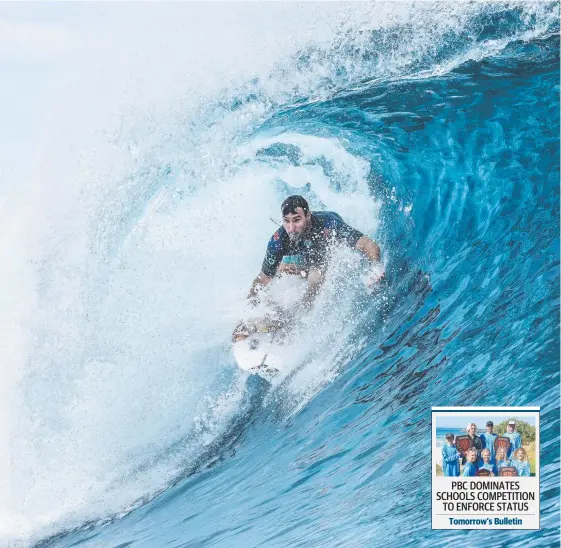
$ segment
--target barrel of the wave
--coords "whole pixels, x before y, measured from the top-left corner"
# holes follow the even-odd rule
[[[290,331],[290,319],[292,310],[299,305],[305,293],[306,285],[306,274],[301,255],[283,257],[279,273],[262,294],[259,304],[253,307],[248,306],[246,317],[240,323],[233,336],[233,354],[239,368],[251,374],[256,374],[268,380],[286,375],[290,352],[294,344],[294,338]]]

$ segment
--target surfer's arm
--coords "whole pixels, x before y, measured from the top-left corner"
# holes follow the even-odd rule
[[[307,278],[307,288],[303,298],[302,303],[305,309],[309,310],[322,287],[325,281],[325,277],[321,269],[312,267],[309,270]]]
[[[248,299],[251,299],[257,296],[260,291],[269,285],[273,278],[273,276],[269,276],[261,271],[258,275],[254,280],[252,284],[248,295]]]
[[[332,214],[332,218],[330,218],[325,228],[332,237],[339,241],[345,242],[349,246],[358,249],[373,265],[368,285],[378,282],[384,275],[384,268],[381,259],[381,254],[379,245],[361,232],[355,229],[343,221],[340,216],[336,214]]]
[[[356,244],[356,248],[364,254],[368,259],[374,263],[380,263],[380,248],[377,243],[372,240],[364,235],[359,238]]]
[[[268,285],[274,277],[281,262],[285,251],[287,236],[283,229],[279,229],[270,239],[267,246],[265,257],[262,264],[261,271],[252,284],[248,298],[256,296],[257,292]]]
[[[258,303],[259,299],[258,293],[268,285],[274,277],[265,275],[263,272],[260,272],[253,282],[247,297],[252,305],[254,306]],[[232,337],[232,342],[235,343],[246,338],[251,334],[252,330],[251,326],[247,325],[242,319],[233,332]]]
[[[381,261],[381,257],[380,248],[378,244],[363,234],[356,243],[356,247],[372,264],[372,268],[368,277],[369,277],[368,285],[376,284],[385,276],[385,268]]]

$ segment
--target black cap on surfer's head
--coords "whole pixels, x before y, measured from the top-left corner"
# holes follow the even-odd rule
[[[301,207],[303,210],[306,216],[309,212],[309,207],[307,202],[302,196],[298,195],[293,195],[285,199],[281,206],[282,215],[295,214],[297,208]]]
[[[493,425],[495,424],[491,421],[488,421],[486,424],[486,426],[491,427],[495,426]]]

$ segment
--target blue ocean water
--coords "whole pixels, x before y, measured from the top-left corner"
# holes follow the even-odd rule
[[[217,347],[203,339],[196,356],[213,364],[213,375],[196,377],[197,389],[213,402],[240,384],[238,396],[215,430],[213,416],[199,418],[196,428],[151,435],[144,458],[130,451],[134,469],[117,470],[112,490],[139,484],[133,501],[105,513],[97,510],[87,519],[66,521],[34,544],[43,547],[340,546],[461,546],[488,543],[488,532],[431,531],[430,523],[431,466],[411,466],[412,462],[431,462],[431,406],[541,406],[541,531],[493,531],[494,545],[550,546],[559,542],[559,132],[559,36],[557,4],[543,4],[538,12],[506,4],[499,8],[482,5],[457,29],[440,30],[411,62],[391,56],[415,36],[415,21],[351,35],[343,33],[330,47],[306,49],[292,66],[295,74],[324,68],[322,84],[305,94],[287,94],[270,102],[260,82],[251,82],[233,98],[215,100],[208,108],[209,126],[224,114],[267,103],[264,113],[236,142],[244,151],[231,171],[255,170],[271,181],[276,200],[297,189],[318,208],[335,209],[356,226],[375,235],[384,251],[388,277],[379,295],[372,296],[350,287],[351,313],[337,300],[331,302],[339,317],[327,325],[291,381],[269,388],[255,378],[240,378],[228,352],[227,334]],[[168,185],[178,166],[162,164],[142,173],[149,198],[156,187]],[[176,198],[176,207],[213,189],[212,177],[199,188],[186,176]],[[376,223],[362,213],[367,199],[378,203]],[[122,224],[135,224],[139,215],[131,199]],[[244,268],[257,271],[267,233],[249,264]],[[185,275],[195,285],[205,278],[194,270]],[[188,400],[173,392],[169,400],[190,407]],[[156,487],[145,478],[161,473],[162,484]],[[168,417],[163,406],[155,410],[162,421]],[[155,385],[171,368],[150,378]],[[167,272],[161,281],[180,282]],[[96,354],[98,361],[109,360],[108,352]],[[145,306],[158,307],[163,301],[155,299]],[[133,394],[126,405],[138,405]]]

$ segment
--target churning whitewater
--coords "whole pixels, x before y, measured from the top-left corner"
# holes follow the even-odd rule
[[[493,531],[493,545],[545,546],[559,543],[559,7],[556,2],[293,4],[76,5],[63,15],[53,3],[34,13],[33,24],[62,33],[51,49],[37,48],[32,61],[53,76],[45,90],[45,113],[26,146],[30,156],[7,167],[0,193],[4,290],[0,324],[7,340],[0,350],[5,374],[2,395],[0,541],[3,546],[71,547],[245,546],[461,546],[487,543],[486,533],[430,530],[431,406],[541,406],[541,531]],[[259,270],[284,197],[301,193],[315,210],[337,211],[347,223],[380,242],[387,277],[379,291],[370,294],[363,285],[364,265],[355,252],[340,250],[323,292],[303,324],[290,375],[269,387],[236,368],[229,337],[244,307],[247,288]],[[32,10],[23,6],[0,13],[0,19],[20,23]]]

